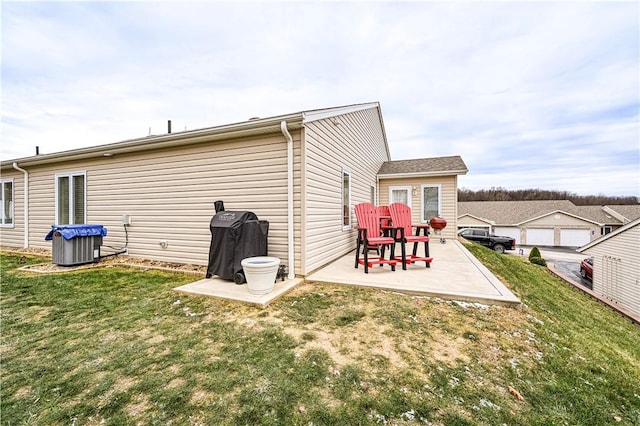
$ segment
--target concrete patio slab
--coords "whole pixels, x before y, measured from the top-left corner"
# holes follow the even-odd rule
[[[444,245],[435,240],[430,243],[430,255],[434,258],[430,268],[426,268],[423,263],[408,265],[405,271],[399,265],[394,273],[387,264],[385,267],[373,266],[366,275],[362,266],[354,268],[354,252],[342,257],[307,277],[277,282],[272,292],[265,295],[254,295],[249,292],[246,285],[238,285],[218,278],[202,279],[173,289],[183,293],[213,297],[257,305],[263,307],[277,299],[304,281],[328,284],[348,285],[381,289],[400,292],[408,294],[495,305],[512,306],[520,304],[520,300],[482,264],[457,240],[448,240]]]
[[[487,304],[512,306],[520,304],[520,300],[457,240],[449,240],[443,245],[435,238],[430,244],[430,255],[434,258],[430,268],[426,268],[423,262],[410,265],[404,271],[399,264],[394,273],[387,264],[383,267],[374,265],[366,275],[362,266],[354,269],[355,253],[346,255],[307,277],[305,281],[334,284],[340,284],[391,290],[411,294]]]
[[[237,285],[232,282],[213,277],[208,279],[203,279],[175,288],[176,291],[188,294],[196,295],[200,295],[253,304],[264,307],[288,292],[305,280],[301,278],[296,278],[291,280],[277,281],[272,292],[264,295],[254,295],[249,292],[246,284],[242,285]]]

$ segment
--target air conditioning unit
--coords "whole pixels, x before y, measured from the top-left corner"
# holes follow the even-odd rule
[[[101,225],[65,225],[63,226],[54,226],[45,239],[52,240],[52,263],[63,266],[72,266],[100,261],[100,247],[106,234],[106,229]]]

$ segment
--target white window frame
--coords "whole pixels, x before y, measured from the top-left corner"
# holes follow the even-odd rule
[[[437,217],[442,215],[442,184],[422,184],[420,190],[420,219],[421,223],[428,223],[431,218],[424,218],[424,207],[425,202],[424,197],[424,190],[426,187],[433,188],[433,187],[438,188],[438,208]]]
[[[86,171],[78,171],[74,172],[59,173],[55,174],[55,225],[61,225],[59,222],[60,218],[59,217],[59,179],[65,177],[69,178],[69,221],[74,225],[73,220],[75,216],[74,205],[75,200],[72,185],[73,181],[73,177],[79,176],[83,176],[83,181],[84,185],[83,192],[83,204],[84,208],[83,215],[83,224],[87,224],[87,175]]]
[[[390,186],[389,189],[389,194],[388,203],[389,205],[393,203],[392,196],[393,191],[406,191],[407,193],[407,204],[411,209],[412,207],[412,187],[410,186]]]
[[[15,213],[14,209],[15,203],[15,186],[14,179],[12,178],[10,179],[1,179],[0,182],[0,199],[2,211],[0,213],[0,227],[7,228],[15,228]],[[11,185],[11,201],[9,207],[9,212],[11,219],[11,223],[6,223],[7,218],[5,216],[5,212],[4,207],[5,203],[4,194],[5,196],[4,185],[8,183],[12,184]]]

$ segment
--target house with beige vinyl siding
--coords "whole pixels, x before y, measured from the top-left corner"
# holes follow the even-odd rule
[[[515,238],[518,244],[534,246],[580,247],[640,217],[640,205],[578,206],[568,200],[528,200],[526,201],[482,201],[460,202],[458,206],[458,228],[481,228],[495,234]]]
[[[607,300],[633,314],[636,318],[640,318],[640,218],[639,218],[584,246],[577,250],[593,258],[593,291]]]
[[[427,224],[432,217],[443,217],[447,222],[447,226],[442,232],[442,236],[446,238],[454,238],[457,231],[457,195],[458,191],[457,176],[467,174],[468,169],[460,156],[388,161],[383,164],[378,173],[379,185],[379,204],[386,205],[396,202],[400,202],[409,205],[412,209],[412,219],[414,224]]]
[[[439,197],[444,213],[455,219],[456,178],[446,170],[413,176],[388,175],[383,171],[392,163],[379,103],[367,103],[295,113],[202,129],[152,136],[103,145],[6,161],[0,163],[3,190],[3,221],[0,230],[0,244],[5,247],[51,248],[51,243],[43,239],[54,224],[92,223],[103,225],[109,230],[103,244],[118,248],[127,244],[128,256],[177,263],[207,264],[210,239],[209,223],[214,213],[214,201],[223,200],[227,210],[249,210],[270,224],[268,241],[269,255],[279,257],[293,275],[303,276],[354,250],[356,235],[353,205],[373,201],[393,184],[412,181],[417,185],[440,185]],[[379,202],[387,202],[386,196],[380,196]]]

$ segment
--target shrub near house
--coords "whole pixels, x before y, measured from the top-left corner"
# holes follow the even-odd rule
[[[531,263],[543,266],[546,266],[546,261],[542,256],[540,251],[537,246],[534,246],[531,250],[529,254],[528,258],[530,262]]]

